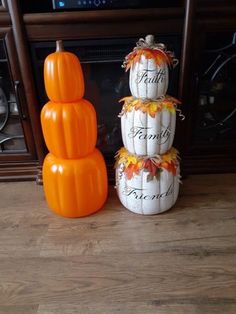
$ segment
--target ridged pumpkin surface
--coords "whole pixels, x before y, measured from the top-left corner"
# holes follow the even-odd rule
[[[175,132],[176,114],[172,113],[167,110],[163,109],[159,112],[153,117],[148,114],[141,111],[133,109],[132,111],[128,112],[121,117],[121,123],[122,137],[125,148],[132,154],[153,156],[153,155],[166,153],[171,147],[173,142]]]
[[[149,215],[158,214],[168,210],[174,205],[177,199],[179,191],[179,165],[177,168],[177,175],[174,176],[172,173],[164,169],[160,174],[158,178],[155,177],[151,180],[147,179],[150,174],[148,171],[141,170],[139,174],[135,174],[131,179],[127,179],[125,173],[120,174],[122,167],[120,164],[116,170],[116,184],[118,196],[120,200],[124,207],[133,212],[138,214]]]
[[[100,209],[104,204],[106,200],[108,187],[107,184],[107,174],[104,160],[100,152],[96,148],[93,153],[84,158],[73,160],[66,160],[57,158],[49,153],[45,159],[43,167],[43,178],[45,195],[49,206],[53,211],[62,216],[69,217],[80,217],[89,215]]]
[[[73,102],[83,98],[84,94],[84,81],[83,74],[79,60],[76,55],[69,52],[61,51],[57,51],[47,56],[45,60],[44,67],[44,79],[46,91],[48,97],[51,101],[56,102]]]
[[[132,95],[137,98],[148,99],[156,99],[160,97],[165,95],[168,87],[169,75],[168,65],[164,61],[159,65],[157,65],[154,59],[146,59],[145,55],[141,55],[141,60],[132,65],[130,71],[129,83],[130,89]]]
[[[80,158],[85,156],[93,151],[96,144],[97,132],[96,113],[94,108],[89,101],[82,99],[73,103],[60,103],[48,102],[43,108],[41,112],[41,122],[45,141],[49,151],[59,158],[71,159]]]

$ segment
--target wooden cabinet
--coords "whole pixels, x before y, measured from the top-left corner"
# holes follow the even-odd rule
[[[192,35],[189,44],[191,43],[191,68],[189,74],[189,80],[191,84],[187,93],[184,107],[186,118],[185,133],[185,138],[183,138],[183,164],[187,173],[214,173],[236,171],[236,165],[234,156],[236,151],[236,40],[236,27],[235,14],[236,10],[235,6],[227,7],[227,5],[223,7],[219,0],[218,5],[211,12],[204,7],[196,8],[196,11]]]
[[[26,98],[25,88],[20,69],[18,57],[16,49],[11,20],[6,8],[6,4],[2,2],[0,9],[0,95],[0,181],[17,180],[31,180],[35,179],[38,172],[37,168],[38,164],[38,158],[35,147],[35,141],[31,125],[31,118],[28,109],[28,104]]]
[[[180,66],[173,76],[169,92],[183,101],[182,110],[186,117],[184,124],[178,122],[175,146],[181,150],[182,168],[185,174],[198,173],[236,171],[234,156],[236,149],[236,111],[235,76],[236,59],[235,55],[236,7],[233,0],[217,0],[213,3],[209,0],[192,0],[180,1],[176,7],[117,10],[58,12],[43,12],[39,13],[22,11],[21,1],[7,0],[8,14],[4,7],[0,7],[0,50],[6,53],[9,84],[0,88],[6,91],[9,125],[17,125],[17,130],[11,134],[19,137],[12,139],[11,152],[0,152],[0,180],[12,179],[35,178],[40,171],[46,152],[41,130],[39,117],[41,108],[47,99],[45,93],[43,83],[43,61],[47,54],[53,51],[56,39],[63,39],[67,49],[77,54],[81,59],[87,82],[87,96],[98,110],[99,132],[98,142],[105,155],[111,179],[114,175],[113,165],[115,150],[120,144],[121,140],[117,115],[120,109],[118,99],[130,93],[123,88],[127,86],[127,78],[120,68],[124,56],[134,45],[137,39],[149,33],[155,34],[159,40],[165,42],[171,50],[175,50],[180,62]],[[6,115],[0,113],[0,121],[6,119]]]
[[[11,27],[7,28],[1,28],[0,33],[0,62],[1,66],[0,71],[0,161],[13,161],[36,160],[34,142],[25,100],[24,89],[17,61],[17,57]]]
[[[0,181],[24,179],[34,179],[37,173],[36,167],[38,163],[35,148],[34,140],[27,109],[23,85],[20,73],[11,27],[2,27],[0,31],[0,116]]]

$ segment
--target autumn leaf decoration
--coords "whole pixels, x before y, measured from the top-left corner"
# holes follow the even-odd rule
[[[163,109],[167,110],[172,113],[175,113],[177,104],[178,104],[182,103],[173,97],[166,95],[166,97],[162,99],[156,100],[144,100],[136,98],[132,96],[125,97],[120,100],[120,102],[124,102],[124,104],[120,116],[127,112],[131,112],[133,110],[140,110],[144,113],[148,113],[152,118],[155,118],[156,114],[162,110]]]
[[[161,43],[155,43],[154,40],[154,36],[152,35],[148,35],[145,39],[141,38],[139,40],[136,44],[136,46],[131,53],[128,54],[125,58],[123,65],[123,66],[127,72],[136,62],[141,62],[141,57],[143,56],[147,59],[153,59],[158,66],[159,66],[163,63],[165,63],[169,66],[174,66],[178,61],[174,57],[173,53],[167,50],[165,45]]]
[[[146,158],[138,156],[131,154],[123,147],[117,153],[115,157],[116,159],[116,167],[122,164],[124,169],[122,170],[125,174],[129,181],[135,174],[139,174],[141,170],[148,172],[147,181],[154,180],[154,176],[158,180],[160,172],[164,169],[170,172],[175,176],[176,175],[176,171],[178,164],[178,151],[172,147],[166,154],[162,155],[158,155],[151,157]]]

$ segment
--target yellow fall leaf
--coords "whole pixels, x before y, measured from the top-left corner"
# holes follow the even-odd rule
[[[136,99],[132,101],[132,105],[134,106],[139,103],[139,99]]]
[[[136,164],[137,162],[137,158],[134,156],[131,155],[127,156],[127,157],[125,165],[127,167],[131,164]]]
[[[165,154],[167,155],[163,155],[162,158],[162,162],[169,162],[167,163],[171,162],[172,159],[170,154]]]

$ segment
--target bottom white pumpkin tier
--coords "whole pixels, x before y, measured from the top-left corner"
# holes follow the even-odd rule
[[[178,165],[177,173],[175,176],[170,172],[164,169],[160,174],[157,180],[155,176],[152,180],[148,181],[147,177],[150,173],[142,170],[137,174],[134,175],[131,179],[127,179],[126,175],[122,170],[123,165],[122,164],[117,167],[116,172],[116,185],[118,196],[120,200],[124,207],[133,212],[138,214],[149,215],[158,214],[168,210],[174,205],[177,199],[179,191],[180,170]]]

